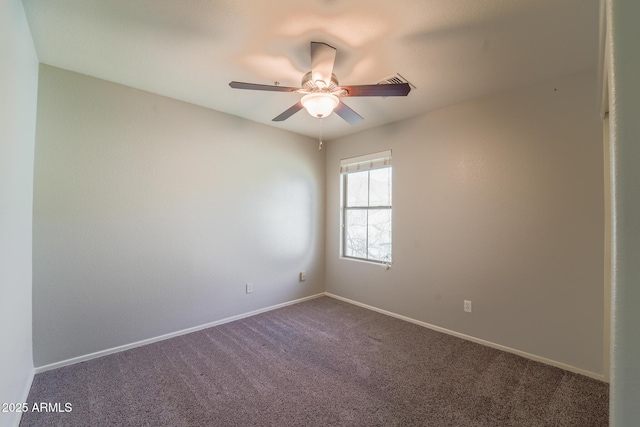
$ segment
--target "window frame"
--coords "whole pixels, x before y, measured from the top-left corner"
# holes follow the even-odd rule
[[[377,153],[350,159],[341,160],[341,169],[340,180],[341,190],[340,194],[341,198],[340,232],[340,256],[344,259],[373,263],[379,265],[385,265],[388,267],[393,263],[393,235],[392,231],[393,227],[393,168],[391,164],[391,150],[380,153]],[[378,259],[369,257],[369,242],[368,221],[367,223],[366,244],[367,254],[366,258],[357,256],[347,255],[347,216],[349,211],[363,211],[367,212],[367,220],[371,211],[383,211],[388,209],[391,223],[390,230],[390,246],[388,259]],[[389,205],[370,205],[371,193],[371,171],[380,169],[390,169],[390,180]],[[367,172],[367,202],[366,206],[348,206],[349,189],[348,182],[348,176],[353,173],[362,172]]]

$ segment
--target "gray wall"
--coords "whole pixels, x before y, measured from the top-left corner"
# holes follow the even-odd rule
[[[318,293],[324,291],[324,152],[319,153],[313,140],[203,108],[41,64],[35,162],[33,252],[34,362],[41,366],[151,338]],[[245,282],[254,283],[254,293],[245,295]],[[307,282],[298,283],[298,272],[307,271]]]
[[[640,57],[638,47],[640,28],[637,24],[640,17],[640,3],[626,0],[607,0],[608,25],[610,32],[608,58],[610,129],[612,179],[613,221],[612,293],[611,366],[611,405],[610,418],[612,427],[636,426],[640,417],[640,330],[640,122],[639,118],[640,106]]]
[[[356,301],[572,367],[598,376],[603,373],[603,176],[602,125],[597,112],[595,72],[585,72],[454,106],[327,143],[327,225],[326,274],[327,291]],[[393,267],[387,271],[376,265],[339,259],[339,159],[385,150],[393,149]],[[473,314],[463,313],[463,299],[473,302]]]
[[[33,375],[31,286],[32,282],[32,247],[33,168],[38,78],[38,62],[21,1],[16,0],[0,2],[0,56],[2,63],[0,67],[0,327],[1,331],[0,354],[0,403],[24,401]],[[17,425],[19,413],[0,413],[0,426]]]

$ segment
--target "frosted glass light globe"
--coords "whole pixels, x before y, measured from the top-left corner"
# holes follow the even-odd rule
[[[339,104],[339,100],[337,96],[327,93],[317,92],[319,93],[311,93],[302,97],[301,102],[306,111],[313,117],[322,118],[329,116],[338,105]]]

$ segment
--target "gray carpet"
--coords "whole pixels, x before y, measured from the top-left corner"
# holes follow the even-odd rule
[[[26,412],[20,426],[396,426],[608,426],[608,386],[604,383],[453,337],[333,299],[323,297],[198,332],[36,375],[29,396],[29,406],[41,402],[72,404],[72,412]]]

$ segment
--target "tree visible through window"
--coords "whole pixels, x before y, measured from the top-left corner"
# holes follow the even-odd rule
[[[372,161],[358,165],[357,171],[348,171],[349,167],[343,168],[342,182],[343,208],[342,228],[342,255],[346,257],[391,264],[392,242],[391,238],[392,222],[392,169],[389,157],[385,158],[383,163]]]

